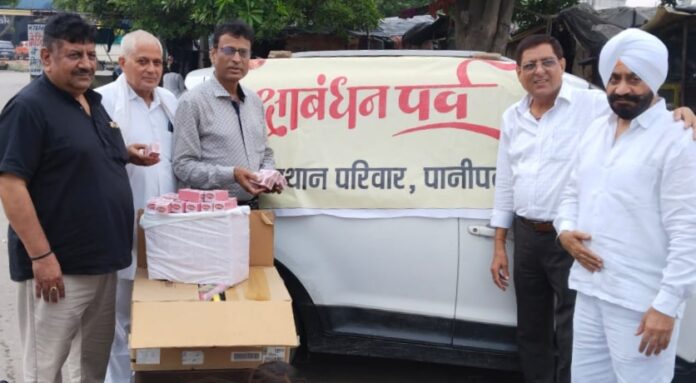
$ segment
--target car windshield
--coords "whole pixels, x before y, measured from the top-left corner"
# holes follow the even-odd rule
[[[13,48],[13,46],[11,42],[5,41],[0,41],[0,48]]]

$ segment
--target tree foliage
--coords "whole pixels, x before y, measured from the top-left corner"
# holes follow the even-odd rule
[[[411,9],[421,7],[427,5],[427,1],[419,0],[375,0],[376,5],[378,10],[383,17],[389,17],[400,16],[401,12],[407,9]]]
[[[513,20],[518,26],[520,30],[524,30],[532,26],[542,24],[546,21],[545,17],[555,15],[563,9],[569,7],[573,6],[578,4],[579,0],[518,0],[516,8],[517,11],[514,13]]]
[[[130,20],[133,27],[145,29],[164,38],[178,38],[198,36],[209,33],[216,24],[228,20],[239,18],[252,25],[259,37],[272,37],[288,25],[312,31],[345,31],[353,29],[362,30],[372,28],[377,25],[380,16],[374,0],[354,0],[348,2],[341,0],[146,0],[53,0],[58,8],[89,13],[105,25],[116,26],[124,19]]]

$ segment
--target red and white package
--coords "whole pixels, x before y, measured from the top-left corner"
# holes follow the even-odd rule
[[[178,194],[176,193],[166,193],[159,197],[160,198],[164,199],[173,200],[179,199]]]
[[[229,210],[233,209],[237,207],[237,202],[236,198],[230,198],[225,201],[215,201],[213,204],[213,210],[216,211],[225,210]]]
[[[257,185],[261,186],[270,191],[277,187],[281,190],[287,186],[287,181],[283,175],[276,170],[270,169],[262,169],[254,174],[257,178],[257,180],[251,182]]]
[[[171,212],[171,205],[172,201],[170,200],[160,199],[156,202],[155,209],[158,214],[167,214]]]
[[[213,202],[201,202],[200,204],[201,208],[200,211],[204,212],[208,212],[213,211]]]
[[[152,157],[156,157],[160,155],[161,151],[159,142],[153,142],[146,147],[144,151],[144,155]]]
[[[201,203],[199,202],[192,202],[188,201],[183,204],[185,204],[184,211],[186,213],[195,212],[199,212],[201,209]]]
[[[183,201],[190,202],[203,202],[203,196],[204,192],[200,190],[190,189],[180,189],[178,195],[179,199]]]
[[[209,191],[204,191],[203,200],[205,202],[211,202],[222,201],[222,202],[226,201],[229,197],[229,192],[226,190],[207,190]]]
[[[170,205],[170,213],[184,213],[185,211],[184,202],[179,200],[171,200]]]
[[[146,210],[152,212],[156,212],[156,205],[159,199],[157,198],[150,198],[147,202],[146,206]]]

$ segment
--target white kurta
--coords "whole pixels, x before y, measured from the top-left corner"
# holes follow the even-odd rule
[[[593,237],[586,245],[603,259],[604,268],[598,272],[589,272],[576,262],[572,267],[569,282],[570,287],[587,295],[599,298],[631,310],[645,312],[650,306],[672,317],[679,317],[696,283],[696,171],[696,146],[690,130],[685,130],[682,123],[675,122],[662,99],[631,122],[630,128],[614,141],[617,119],[615,115],[598,119],[590,127],[579,144],[569,182],[564,191],[555,224],[559,233],[564,230],[578,230],[588,233]]]
[[[177,105],[177,98],[166,89],[156,88],[153,101],[148,105],[127,84],[124,74],[114,82],[96,89],[102,96],[102,103],[109,114],[119,124],[126,145],[137,143],[141,144],[160,143],[160,163],[149,167],[130,165],[126,167],[133,195],[134,209],[144,208],[149,198],[176,191],[176,182],[172,167],[172,134],[170,128]],[[132,373],[130,369],[130,357],[128,347],[128,336],[130,329],[130,308],[133,280],[137,263],[137,223],[136,221],[132,253],[133,261],[129,268],[119,271],[116,298],[116,323],[114,336],[105,383],[126,383],[132,381]]]
[[[95,90],[102,94],[102,103],[109,114],[119,124],[126,145],[137,143],[148,144],[155,142],[159,143],[161,151],[159,163],[151,167],[138,166],[130,164],[126,166],[132,190],[134,206],[136,210],[144,208],[148,199],[162,194],[176,191],[176,180],[172,170],[172,133],[169,129],[170,123],[173,119],[177,104],[176,96],[164,88],[156,88],[154,99],[149,106],[128,86],[123,74],[114,82]],[[129,268],[119,271],[119,278],[133,280],[135,273],[137,252],[137,241],[134,234],[133,251],[133,262]]]
[[[592,238],[584,243],[603,260],[603,268],[596,272],[589,272],[576,261],[571,269],[568,286],[578,291],[574,320],[572,382],[670,382],[673,372],[680,320],[676,321],[669,348],[657,356],[646,357],[638,351],[641,336],[635,335],[642,316],[651,307],[662,313],[678,319],[696,283],[696,161],[696,147],[691,130],[684,130],[683,124],[675,121],[662,100],[630,122],[630,127],[616,140],[615,135],[618,121],[615,115],[598,119],[590,126],[578,145],[569,182],[564,190],[555,223],[558,232],[566,230],[579,230],[590,234]]]

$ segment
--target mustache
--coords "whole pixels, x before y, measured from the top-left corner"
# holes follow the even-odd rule
[[[76,69],[71,72],[71,74],[76,76],[87,75],[94,75],[94,71],[93,70],[85,69]]]
[[[613,102],[622,101],[627,101],[635,103],[639,103],[641,101],[641,97],[636,95],[610,95],[609,97],[609,101],[613,103]]]

